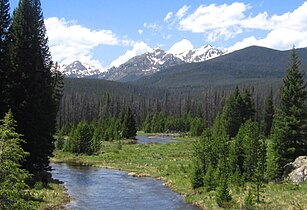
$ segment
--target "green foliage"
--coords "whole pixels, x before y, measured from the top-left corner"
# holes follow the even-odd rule
[[[77,154],[82,153],[90,155],[99,153],[101,149],[101,145],[103,141],[109,141],[125,139],[134,139],[136,135],[136,127],[134,117],[131,110],[129,108],[121,112],[117,119],[112,117],[101,117],[98,121],[88,122],[82,121],[77,124],[78,125],[72,128],[71,124],[66,125],[57,132],[57,139],[56,146],[61,145],[64,141],[63,147],[64,151],[68,151]],[[57,148],[60,149],[60,147]]]
[[[0,117],[3,117],[5,113],[7,110],[7,93],[8,83],[7,72],[9,68],[8,43],[8,29],[11,21],[9,9],[9,0],[0,0],[0,103]]]
[[[122,125],[122,137],[126,139],[134,139],[136,135],[137,130],[136,127],[136,123],[132,112],[130,108],[128,108],[124,116],[124,119]]]
[[[27,191],[28,187],[25,182],[25,180],[30,178],[29,173],[25,170],[21,168],[21,164],[24,160],[28,153],[24,152],[20,144],[25,142],[21,139],[21,135],[15,131],[16,123],[13,118],[13,114],[10,110],[1,121],[0,130],[0,209],[6,210],[17,209],[36,209],[35,202],[29,200],[30,198],[29,192]]]
[[[32,174],[34,179],[42,179],[42,174],[46,171],[50,171],[49,162],[49,157],[53,155],[54,143],[53,134],[55,133],[56,119],[61,93],[60,77],[56,70],[52,71],[52,65],[51,57],[47,43],[46,29],[44,23],[40,2],[39,0],[24,0],[19,2],[18,6],[13,14],[12,22],[9,29],[9,36],[8,51],[10,67],[7,71],[7,80],[9,84],[6,90],[6,101],[8,105],[12,110],[18,123],[16,130],[24,136],[25,142],[22,146],[29,154],[21,165]]]
[[[193,137],[201,136],[204,131],[206,127],[206,125],[203,119],[199,118],[193,118],[191,121],[190,130],[192,138]]]
[[[226,131],[230,138],[232,138],[236,136],[240,127],[245,121],[249,119],[253,119],[255,114],[254,104],[251,93],[246,89],[242,98],[240,91],[238,87],[237,86],[233,94],[231,94],[227,101],[225,106],[224,107],[222,116],[224,123],[224,124]]]
[[[274,121],[272,139],[268,146],[268,155],[267,174],[269,179],[281,178],[282,172],[282,167],[293,160],[298,156],[307,154],[307,134],[306,130],[307,120],[307,108],[304,102],[305,102],[307,98],[306,85],[304,81],[304,74],[300,69],[300,62],[294,48],[292,51],[290,63],[281,92],[281,100],[279,108],[277,110],[277,115]]]
[[[58,150],[62,150],[64,147],[65,141],[65,137],[62,132],[58,131],[56,134],[56,135],[55,139],[56,137],[55,148]]]
[[[200,188],[198,187],[203,187],[204,185],[204,180],[203,167],[202,169],[200,162],[199,164],[197,160],[196,160],[193,165],[192,169],[191,180],[191,184],[193,189]]]
[[[209,166],[207,168],[206,173],[204,177],[204,185],[206,188],[206,189],[208,192],[216,189],[217,185],[215,177],[214,170],[213,166],[210,163]]]
[[[225,174],[221,174],[220,181],[219,179],[219,184],[217,188],[216,201],[219,206],[224,208],[229,207],[229,203],[232,199],[232,198],[229,192],[228,182],[227,175]]]
[[[274,112],[273,97],[273,93],[271,89],[270,95],[267,98],[265,102],[264,110],[263,121],[263,127],[264,125],[263,132],[266,137],[268,137],[270,135],[273,122],[274,116]]]
[[[73,132],[71,137],[70,137],[72,141],[72,149],[71,147],[72,152],[77,153],[81,153],[88,154],[88,155],[92,154],[92,149],[91,144],[94,130],[92,126],[91,125],[87,123],[82,121],[82,123],[81,121]]]
[[[254,204],[254,196],[252,190],[253,189],[249,189],[247,194],[244,199],[244,205],[246,206],[243,206],[247,209],[251,209],[251,208]]]

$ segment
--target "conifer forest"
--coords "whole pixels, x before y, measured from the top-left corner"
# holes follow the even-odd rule
[[[165,186],[182,195],[182,206],[188,203],[189,207],[179,207],[175,209],[306,209],[307,175],[293,181],[290,175],[294,173],[294,161],[307,159],[307,90],[306,86],[307,48],[294,47],[285,51],[254,46],[227,53],[216,51],[219,55],[207,60],[189,62],[170,54],[164,57],[171,60],[160,62],[165,64],[149,74],[149,67],[138,72],[141,67],[148,64],[148,56],[164,54],[157,49],[134,57],[117,67],[113,67],[96,77],[78,77],[68,72],[69,68],[84,66],[80,62],[64,66],[53,59],[49,45],[48,32],[40,0],[19,0],[16,9],[12,8],[9,0],[0,0],[0,209],[6,210],[21,209],[69,209],[70,201],[78,199],[65,182],[55,176],[61,174],[56,167],[82,167],[126,170],[132,177],[150,177],[162,180]],[[166,143],[140,143],[140,138],[170,140]],[[95,209],[116,209],[109,207],[96,205]],[[72,209],[84,209],[76,202]],[[91,204],[100,200],[92,196]],[[173,208],[160,206],[156,209]],[[142,209],[150,208],[143,205]],[[139,30],[140,35],[145,32]]]

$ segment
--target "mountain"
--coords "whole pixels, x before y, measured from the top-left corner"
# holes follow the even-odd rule
[[[174,55],[187,63],[191,63],[200,62],[212,59],[220,56],[224,54],[226,52],[223,52],[223,51],[213,47],[211,45],[207,45],[200,47],[201,48],[185,51],[184,52],[177,54]]]
[[[63,72],[67,77],[74,78],[97,78],[116,81],[128,82],[135,81],[145,76],[151,75],[168,68],[174,66],[182,64],[187,63],[199,62],[211,59],[219,56],[223,54],[223,51],[217,49],[209,45],[207,45],[200,48],[193,50],[186,51],[182,53],[178,54],[174,54],[168,53],[162,49],[158,48],[154,49],[147,53],[140,55],[134,57],[117,67],[112,67],[105,72],[103,72],[97,68],[93,67],[89,67],[83,64],[79,61],[76,61],[71,64],[67,66],[63,66]]]
[[[104,79],[118,81],[133,81],[138,79],[144,76],[151,75],[163,69],[173,66],[186,63],[172,54],[168,54],[162,49],[157,48],[149,52],[132,58],[125,63],[117,67],[113,67],[108,70],[103,76]]]
[[[63,65],[60,67],[60,71],[65,75],[70,78],[96,78],[103,73],[102,72],[99,68],[97,68],[92,65],[88,64],[83,64],[79,61],[74,61],[74,62],[68,65]]]
[[[174,66],[149,76],[144,77],[134,82],[136,84],[144,86],[171,88],[187,88],[194,89],[196,88],[229,86],[242,85],[248,86],[253,85],[272,85],[281,82],[286,72],[290,57],[291,50],[282,51],[256,46],[251,46],[213,59],[197,63],[191,63]],[[296,50],[301,61],[301,68],[307,72],[307,48],[296,49]]]

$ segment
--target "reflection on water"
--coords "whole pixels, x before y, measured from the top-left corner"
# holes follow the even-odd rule
[[[53,170],[53,177],[62,181],[67,189],[73,200],[66,206],[70,209],[89,210],[99,210],[103,209],[110,210],[173,210],[181,209],[194,210],[199,209],[191,205],[184,203],[183,198],[169,189],[163,186],[162,181],[156,180],[149,178],[138,178],[129,176],[126,172],[115,170],[105,169],[83,166],[75,166],[64,164],[52,164]]]

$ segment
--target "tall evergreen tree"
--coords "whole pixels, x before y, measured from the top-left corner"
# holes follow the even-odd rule
[[[240,127],[240,126],[243,122],[243,117],[244,103],[238,87],[236,87],[235,91],[230,96],[226,103],[225,107],[224,107],[222,116],[224,123],[224,124],[226,131],[230,138],[234,137],[237,133]]]
[[[5,112],[7,111],[7,99],[6,95],[7,89],[7,72],[9,68],[8,44],[8,31],[10,23],[9,2],[9,0],[0,0],[0,117],[3,117]]]
[[[274,121],[273,134],[272,139],[268,146],[268,160],[267,167],[268,178],[273,179],[282,176],[282,169],[285,164],[294,160],[298,156],[307,154],[307,138],[306,134],[307,128],[307,117],[306,113],[307,109],[305,103],[307,97],[306,86],[303,72],[299,69],[300,63],[297,54],[294,48],[292,49],[290,64],[283,82],[283,86],[281,90],[281,99],[280,106],[277,110],[277,115]]]
[[[272,89],[271,91],[265,102],[264,112],[263,119],[264,124],[263,133],[266,137],[268,137],[271,131],[272,125],[273,124],[274,112],[273,98],[273,94]]]
[[[23,165],[31,174],[39,175],[34,177],[40,178],[40,174],[45,174],[44,171],[50,169],[49,164],[49,158],[52,154],[54,147],[53,133],[55,132],[56,117],[57,111],[58,94],[55,94],[54,88],[57,83],[58,78],[52,77],[55,75],[51,72],[52,64],[51,57],[47,43],[46,31],[40,1],[38,0],[21,0],[17,8],[14,13],[12,23],[9,32],[9,46],[10,58],[12,67],[9,73],[10,88],[9,91],[8,103],[15,115],[18,123],[17,131],[23,135],[26,142],[23,146],[25,150],[30,153]]]
[[[38,206],[34,206],[34,202],[27,199],[31,196],[29,194],[28,187],[25,183],[25,179],[29,178],[29,173],[25,170],[20,168],[22,162],[27,154],[21,147],[22,140],[21,139],[21,135],[15,131],[16,123],[14,119],[11,111],[9,111],[1,121],[0,128],[0,209],[6,210],[15,209],[36,209]]]
[[[251,92],[247,89],[245,89],[242,98],[243,102],[242,109],[242,119],[244,123],[247,120],[251,119],[253,120],[255,116],[256,111],[254,105],[255,107]]]
[[[136,128],[136,124],[135,119],[131,110],[130,107],[129,107],[126,112],[125,117],[124,115],[123,127],[122,136],[127,139],[130,138],[135,138],[137,130]]]

